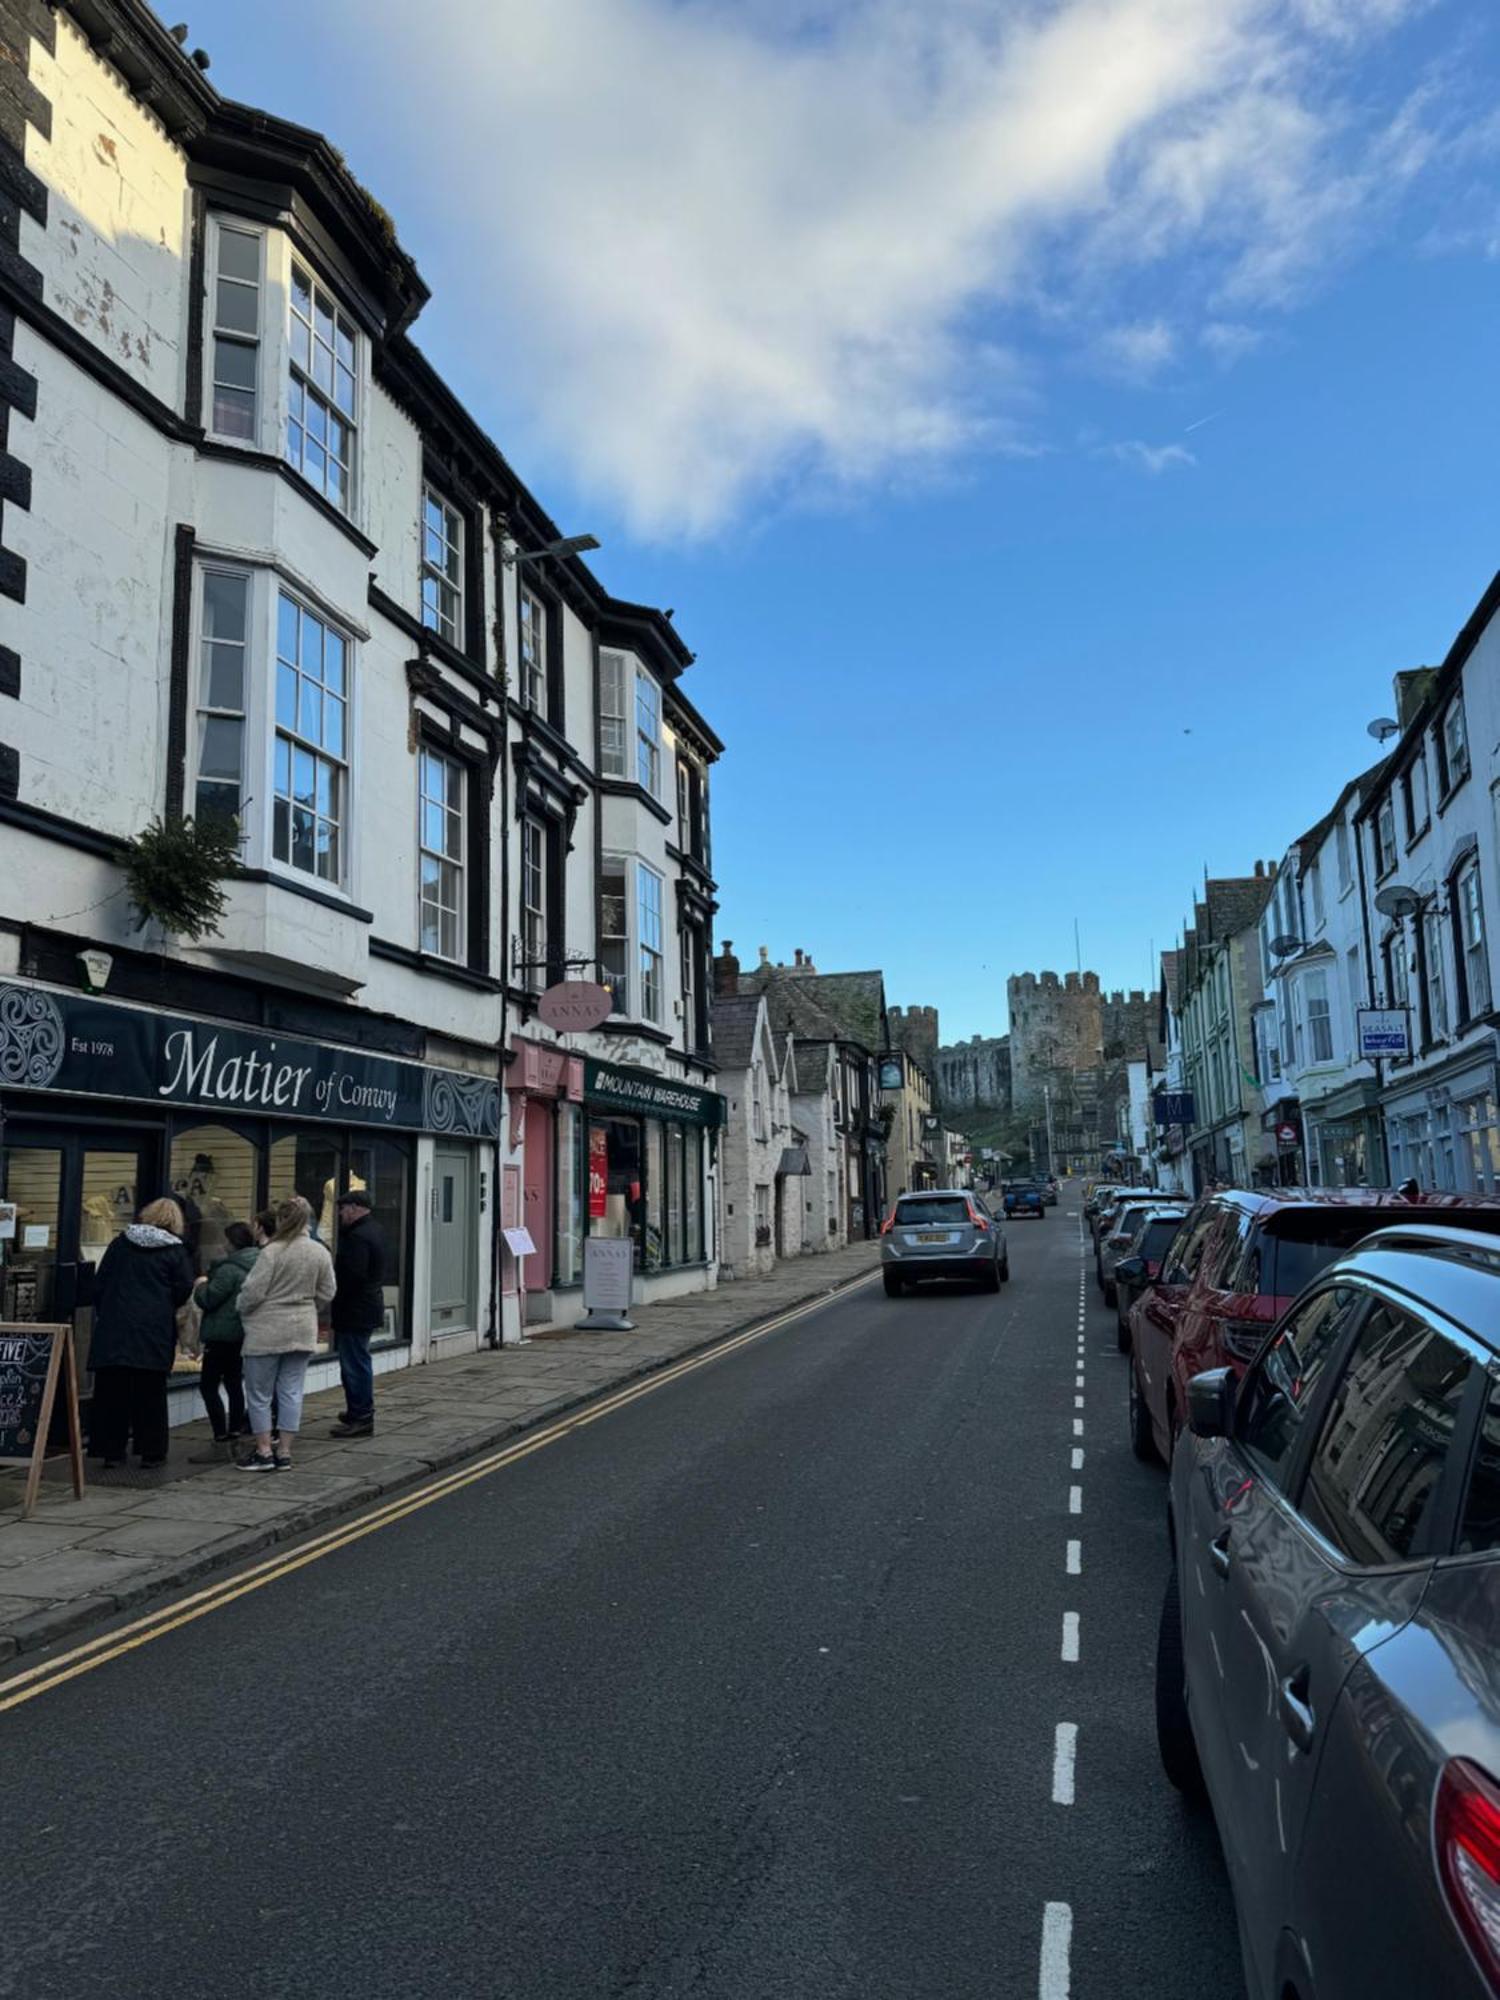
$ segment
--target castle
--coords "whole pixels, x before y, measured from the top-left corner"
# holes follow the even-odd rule
[[[1151,1018],[1151,1002],[1141,990],[1102,992],[1097,972],[1013,974],[1008,981],[1011,1099],[1017,1109],[1027,1109],[1041,1096],[1043,1084],[1053,1082],[1060,1072],[1078,1073],[1098,1068],[1101,1064],[1141,1056],[1146,1050]]]
[[[937,1079],[943,1109],[956,1113],[971,1110],[1009,1111],[1011,1106],[1011,1062],[1009,1037],[987,1038],[975,1035],[967,1042],[941,1047],[937,1050]]]

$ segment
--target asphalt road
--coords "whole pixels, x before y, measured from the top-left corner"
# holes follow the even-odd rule
[[[1150,1714],[1155,1617],[1166,1566],[1162,1475],[1129,1457],[1122,1358],[1092,1284],[1079,1374],[1079,1225],[1063,1208],[1010,1228],[1012,1282],[998,1298],[956,1292],[891,1301],[869,1286],[328,1557],[0,1716],[0,1993],[41,2000],[147,1995],[706,1996],[706,2000],[994,2000],[994,1996],[1240,2000],[1233,1912],[1211,1821],[1185,1812],[1157,1774]]]

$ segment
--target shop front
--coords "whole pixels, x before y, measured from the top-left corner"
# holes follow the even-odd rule
[[[1419,1079],[1391,1084],[1382,1100],[1391,1184],[1397,1185],[1410,1176],[1423,1191],[1500,1193],[1500,1077],[1497,1073],[1495,1037],[1489,1033],[1482,1044],[1443,1066],[1427,1070]]]
[[[631,1239],[639,1298],[644,1301],[712,1287],[718,1258],[715,1223],[718,1136],[727,1106],[722,1095],[644,1070],[589,1059],[584,1062],[583,1101],[578,1119],[578,1169],[567,1180],[577,1191],[575,1216],[563,1215],[563,1176],[559,1175],[558,1234],[576,1229],[580,1243],[588,1235]]]
[[[506,1290],[523,1292],[525,1321],[545,1324],[554,1317],[554,1289],[573,1290],[581,1283],[584,1204],[580,1179],[584,1060],[552,1044],[517,1036],[514,1045],[516,1061],[507,1077],[511,1147],[522,1152],[520,1218],[535,1248],[518,1261],[507,1257]]]
[[[1305,1145],[1310,1180],[1326,1187],[1389,1186],[1379,1107],[1379,1088],[1373,1079],[1365,1079],[1304,1107]]]
[[[461,1331],[477,1341],[484,1267],[481,1220],[500,1126],[497,1081],[289,1036],[104,1001],[19,982],[0,982],[0,1197],[16,1205],[13,1237],[0,1244],[0,1319],[73,1320],[87,1370],[93,1272],[109,1243],[145,1202],[168,1192],[182,1204],[200,1272],[225,1251],[227,1225],[295,1193],[310,1202],[315,1233],[334,1247],[336,1192],[345,1183],[366,1189],[387,1247],[383,1367],[424,1356],[430,1338]],[[196,1365],[180,1356],[181,1418],[193,1415]]]

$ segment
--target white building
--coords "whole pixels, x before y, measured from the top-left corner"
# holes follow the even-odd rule
[[[630,1233],[645,1295],[713,1283],[716,1128],[706,1003],[713,909],[707,775],[722,746],[677,686],[692,658],[664,614],[611,598],[575,554],[545,554],[559,532],[408,336],[428,292],[385,217],[321,136],[221,99],[163,26],[133,0],[23,7],[22,150],[0,136],[19,209],[0,322],[0,400],[8,413],[0,534],[0,1058],[4,1192],[27,1217],[5,1270],[0,1314],[76,1313],[87,1336],[86,1270],[137,1203],[170,1186],[202,1209],[204,1255],[227,1220],[297,1189],[331,1232],[333,1189],[347,1178],[366,1184],[391,1251],[382,1368],[519,1333],[524,1317],[575,1318],[584,1235]],[[120,863],[154,818],[180,830],[185,819],[237,821],[241,856],[220,925],[196,944],[133,920]],[[615,991],[615,1016],[566,1045],[534,1019],[541,986],[598,969]],[[103,992],[84,994],[83,951],[109,961]],[[526,1222],[537,1251],[515,1260],[501,1232]]]
[[[1500,741],[1500,581],[1494,579],[1439,669],[1397,681],[1399,735],[1358,813],[1378,996],[1384,1004],[1410,1010],[1412,1058],[1387,1063],[1381,1098],[1392,1181],[1414,1176],[1423,1189],[1500,1191],[1500,1102],[1490,941],[1500,921],[1496,746]]]

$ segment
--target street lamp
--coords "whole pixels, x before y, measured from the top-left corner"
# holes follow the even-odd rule
[[[502,552],[501,561],[507,567],[512,567],[521,562],[532,562],[550,558],[558,559],[598,549],[601,543],[591,534],[585,534],[559,538],[536,549],[525,551],[515,548]]]

